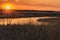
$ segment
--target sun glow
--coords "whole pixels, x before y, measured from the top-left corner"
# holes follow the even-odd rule
[[[3,4],[2,7],[3,13],[8,14],[12,14],[10,13],[14,10],[14,6],[12,4],[6,3],[7,4]]]
[[[12,8],[10,6],[6,6],[5,8],[6,10],[10,10]]]
[[[3,10],[13,10],[14,8],[15,7],[11,4],[3,4],[2,7]]]

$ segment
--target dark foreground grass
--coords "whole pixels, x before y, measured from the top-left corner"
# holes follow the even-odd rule
[[[50,26],[52,27],[48,26],[40,26],[28,25],[11,25],[3,26],[5,25],[1,26],[0,27],[0,40],[60,40],[60,27],[58,26]]]

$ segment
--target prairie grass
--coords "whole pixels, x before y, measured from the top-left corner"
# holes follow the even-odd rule
[[[0,40],[60,40],[59,36],[60,38],[60,27],[58,26],[50,26],[46,25],[48,26],[43,25],[39,26],[40,25],[37,26],[30,24],[26,25],[6,25],[8,26],[2,25],[0,27]]]

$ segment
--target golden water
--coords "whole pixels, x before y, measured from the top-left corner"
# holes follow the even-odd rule
[[[9,25],[7,24],[14,25],[20,25],[29,24],[38,25],[42,25],[44,23],[42,22],[38,22],[37,19],[41,19],[50,18],[57,18],[55,17],[33,17],[29,18],[16,18],[10,19],[12,18],[4,19],[0,19],[0,25]],[[46,22],[45,24],[47,24]]]

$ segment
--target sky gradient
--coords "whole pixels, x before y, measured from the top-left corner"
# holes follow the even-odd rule
[[[60,11],[60,0],[0,0],[0,5],[8,2],[9,4],[9,2],[14,5],[14,8],[18,10],[51,10]]]

